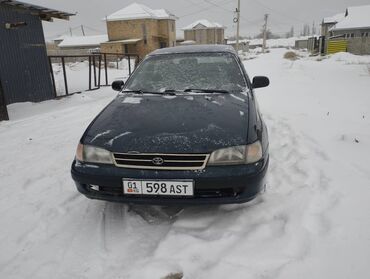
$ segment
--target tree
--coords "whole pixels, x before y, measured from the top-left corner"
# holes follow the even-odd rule
[[[310,34],[310,26],[308,24],[304,24],[302,32],[301,31],[301,36],[309,36]]]
[[[281,37],[277,35],[272,33],[271,30],[267,30],[266,33],[266,38],[269,39],[276,39]],[[259,32],[259,34],[254,37],[256,38],[263,38],[263,31],[262,29],[260,34]]]
[[[313,22],[312,29],[311,28],[312,34],[312,35],[316,35],[316,29],[315,22]]]
[[[286,37],[289,38],[294,37],[294,26],[292,26],[289,32],[286,33]]]

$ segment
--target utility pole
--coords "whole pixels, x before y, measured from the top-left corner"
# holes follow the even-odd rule
[[[84,37],[85,35],[85,33],[83,25],[81,25],[81,30]]]
[[[263,54],[265,51],[266,47],[267,31],[267,26],[268,16],[270,15],[266,14],[264,16],[263,34]]]
[[[239,40],[240,24],[240,0],[238,0],[238,7],[236,11],[237,15],[236,19],[235,18],[234,21],[236,20],[237,23],[237,27],[236,42],[236,50],[238,53],[239,49]]]

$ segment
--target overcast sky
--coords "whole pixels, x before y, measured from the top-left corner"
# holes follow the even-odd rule
[[[252,36],[258,33],[263,23],[263,14],[269,13],[269,27],[273,33],[284,35],[293,25],[295,28],[295,32],[299,33],[303,25],[307,22],[311,27],[314,21],[317,29],[323,17],[330,16],[340,12],[344,12],[346,7],[370,4],[370,0],[282,0],[278,1],[274,0],[241,0],[241,35]],[[76,16],[71,17],[70,21],[56,20],[51,23],[44,23],[45,35],[46,39],[51,39],[56,36],[69,33],[71,27],[74,35],[81,35],[80,25],[84,24],[87,35],[100,34],[106,33],[106,27],[102,18],[134,2],[125,0],[23,0],[23,1],[69,12],[77,12]],[[236,27],[233,21],[237,0],[138,0],[135,2],[144,4],[154,9],[164,8],[175,14],[179,19],[177,22],[177,32],[181,32],[179,29],[198,19],[207,19],[211,21],[219,22],[227,27],[226,32],[228,36],[235,35]]]

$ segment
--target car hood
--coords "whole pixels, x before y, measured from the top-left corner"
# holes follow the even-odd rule
[[[247,94],[197,94],[191,94],[171,96],[128,94],[121,94],[101,112],[87,130],[83,138],[82,143],[101,147],[114,152],[167,153],[208,153],[221,148],[247,144],[249,101]]]

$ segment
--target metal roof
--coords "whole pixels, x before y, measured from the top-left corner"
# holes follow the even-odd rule
[[[188,45],[184,46],[179,46],[166,48],[158,49],[150,53],[149,55],[160,55],[165,54],[186,53],[196,53],[205,52],[203,53],[210,52],[226,52],[231,53],[236,55],[237,54],[235,50],[232,46],[224,45]]]
[[[52,18],[55,18],[69,20],[69,17],[74,15],[76,14],[56,10],[24,2],[13,0],[0,0],[0,4],[2,5],[6,5],[15,7],[27,10],[29,10],[34,14],[39,16],[41,20],[50,21],[52,21]]]

